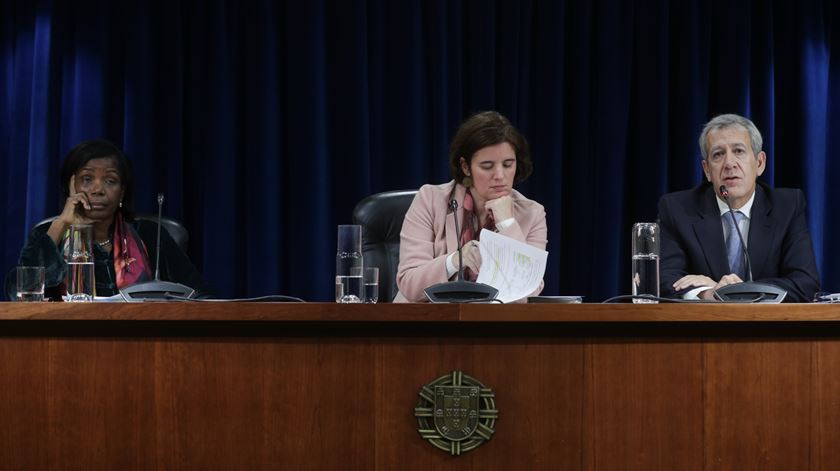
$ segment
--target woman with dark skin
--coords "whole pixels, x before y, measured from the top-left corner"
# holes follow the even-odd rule
[[[114,222],[116,212],[122,204],[124,190],[114,158],[108,157],[92,158],[75,172],[80,176],[76,183],[76,173],[70,176],[68,187],[69,194],[62,212],[52,223],[47,233],[58,247],[61,238],[70,225],[83,224],[92,224],[94,240],[99,247],[109,249],[113,246],[109,230]]]
[[[94,252],[95,296],[112,296],[122,288],[153,279],[154,266],[149,261],[155,259],[157,224],[133,219],[133,178],[129,162],[119,148],[104,140],[82,142],[71,150],[64,162],[61,171],[62,195],[66,198],[61,212],[47,228],[40,226],[32,230],[21,253],[19,265],[45,267],[45,296],[58,300],[67,291],[64,282],[68,269],[63,254],[70,226],[78,224],[92,225]],[[187,257],[164,229],[160,241],[160,279],[184,284],[205,295],[211,291]],[[13,276],[8,276],[6,284],[7,295],[13,295]]]

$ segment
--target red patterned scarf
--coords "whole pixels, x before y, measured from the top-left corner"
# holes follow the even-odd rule
[[[462,206],[464,210],[464,215],[462,219],[463,225],[460,236],[461,246],[465,245],[467,242],[480,239],[480,232],[475,230],[479,226],[477,214],[475,212],[475,204],[469,189],[467,189]],[[483,228],[494,231],[496,230],[495,222],[491,213],[488,212]],[[464,273],[465,280],[476,281],[478,274],[473,272],[470,268],[465,268]]]
[[[121,212],[117,212],[114,223],[113,246],[113,255],[117,289],[121,289],[134,284],[152,279],[148,251],[145,245],[133,227],[124,221]]]

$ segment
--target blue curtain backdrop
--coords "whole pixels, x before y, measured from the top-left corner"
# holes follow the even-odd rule
[[[168,1],[164,2],[46,1],[4,1],[0,15],[0,164],[5,170],[0,200],[5,212],[0,229],[3,268],[13,267],[27,231],[38,221],[59,212],[57,171],[66,152],[79,141],[103,136],[123,147],[135,166],[139,211],[153,212],[156,192],[167,193],[166,214],[184,221],[191,233],[190,256],[223,296],[294,294],[309,300],[331,300],[336,224],[349,223],[354,203],[370,193],[448,181],[447,146],[460,121],[474,110],[499,109],[524,131],[533,148],[535,174],[518,189],[547,208],[549,239],[545,294],[583,294],[591,301],[629,292],[629,230],[632,222],[654,220],[660,194],[697,185],[702,176],[696,139],[703,123],[716,113],[735,112],[750,116],[764,133],[769,165],[764,178],[773,185],[804,188],[809,202],[808,214],[824,289],[840,292],[840,241],[838,161],[827,154],[840,146],[840,11],[833,0],[785,2],[737,1],[456,1],[444,0]]]

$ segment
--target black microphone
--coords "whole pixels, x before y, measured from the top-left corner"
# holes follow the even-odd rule
[[[787,291],[777,286],[767,283],[753,281],[753,277],[750,258],[743,238],[739,228],[734,214],[734,210],[731,205],[728,192],[725,186],[721,185],[719,188],[719,193],[726,203],[729,208],[729,213],[732,218],[738,236],[740,240],[743,253],[747,269],[748,281],[744,282],[731,284],[723,287],[716,290],[716,296],[725,302],[747,302],[780,303],[787,296]]]
[[[425,289],[424,292],[429,300],[434,303],[482,302],[489,302],[496,298],[498,294],[498,289],[486,284],[463,280],[463,274],[464,270],[460,227],[457,212],[458,204],[454,197],[449,203],[449,208],[453,214],[455,224],[456,234],[457,249],[459,260],[458,276],[457,281],[439,283]]]
[[[168,281],[161,281],[159,277],[159,273],[160,251],[161,247],[160,242],[162,226],[162,207],[164,200],[164,194],[159,192],[157,196],[158,212],[156,242],[156,256],[154,280],[135,284],[121,289],[119,291],[125,301],[140,301],[148,299],[164,300],[173,298],[178,299],[193,298],[197,295],[196,291],[192,288],[182,284]]]
[[[156,251],[155,274],[155,280],[159,280],[160,243],[161,232],[162,222],[162,207],[164,200],[164,194],[159,192],[157,196],[158,210],[157,230],[156,241],[156,245],[157,249]]]
[[[457,249],[459,260],[458,281],[464,281],[463,276],[464,269],[463,267],[462,244],[460,236],[461,232],[458,221],[457,213],[458,205],[457,201],[454,197],[449,203],[449,207],[453,214],[456,231],[456,237]]]
[[[719,189],[719,193],[727,204],[729,211],[731,217],[739,239],[741,243],[741,247],[747,269],[748,281],[752,282],[753,278],[750,259],[743,236],[740,231],[733,209],[729,200],[729,195],[725,186],[721,185]]]

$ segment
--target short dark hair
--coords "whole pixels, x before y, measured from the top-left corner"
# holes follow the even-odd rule
[[[79,169],[92,159],[101,158],[109,158],[114,159],[123,191],[122,207],[118,210],[122,211],[124,217],[130,221],[134,217],[133,194],[133,175],[130,162],[122,151],[115,145],[108,141],[99,139],[81,142],[72,149],[65,158],[60,173],[60,193],[62,197],[62,203],[69,195],[69,180]]]
[[[464,158],[469,167],[474,154],[485,147],[497,145],[505,142],[509,143],[515,152],[516,160],[516,172],[513,183],[519,183],[523,181],[531,174],[533,169],[528,142],[519,130],[511,124],[507,118],[495,111],[484,111],[473,115],[463,122],[459,128],[450,146],[450,168],[452,176],[457,183],[462,183],[466,176],[461,168],[460,159]]]

